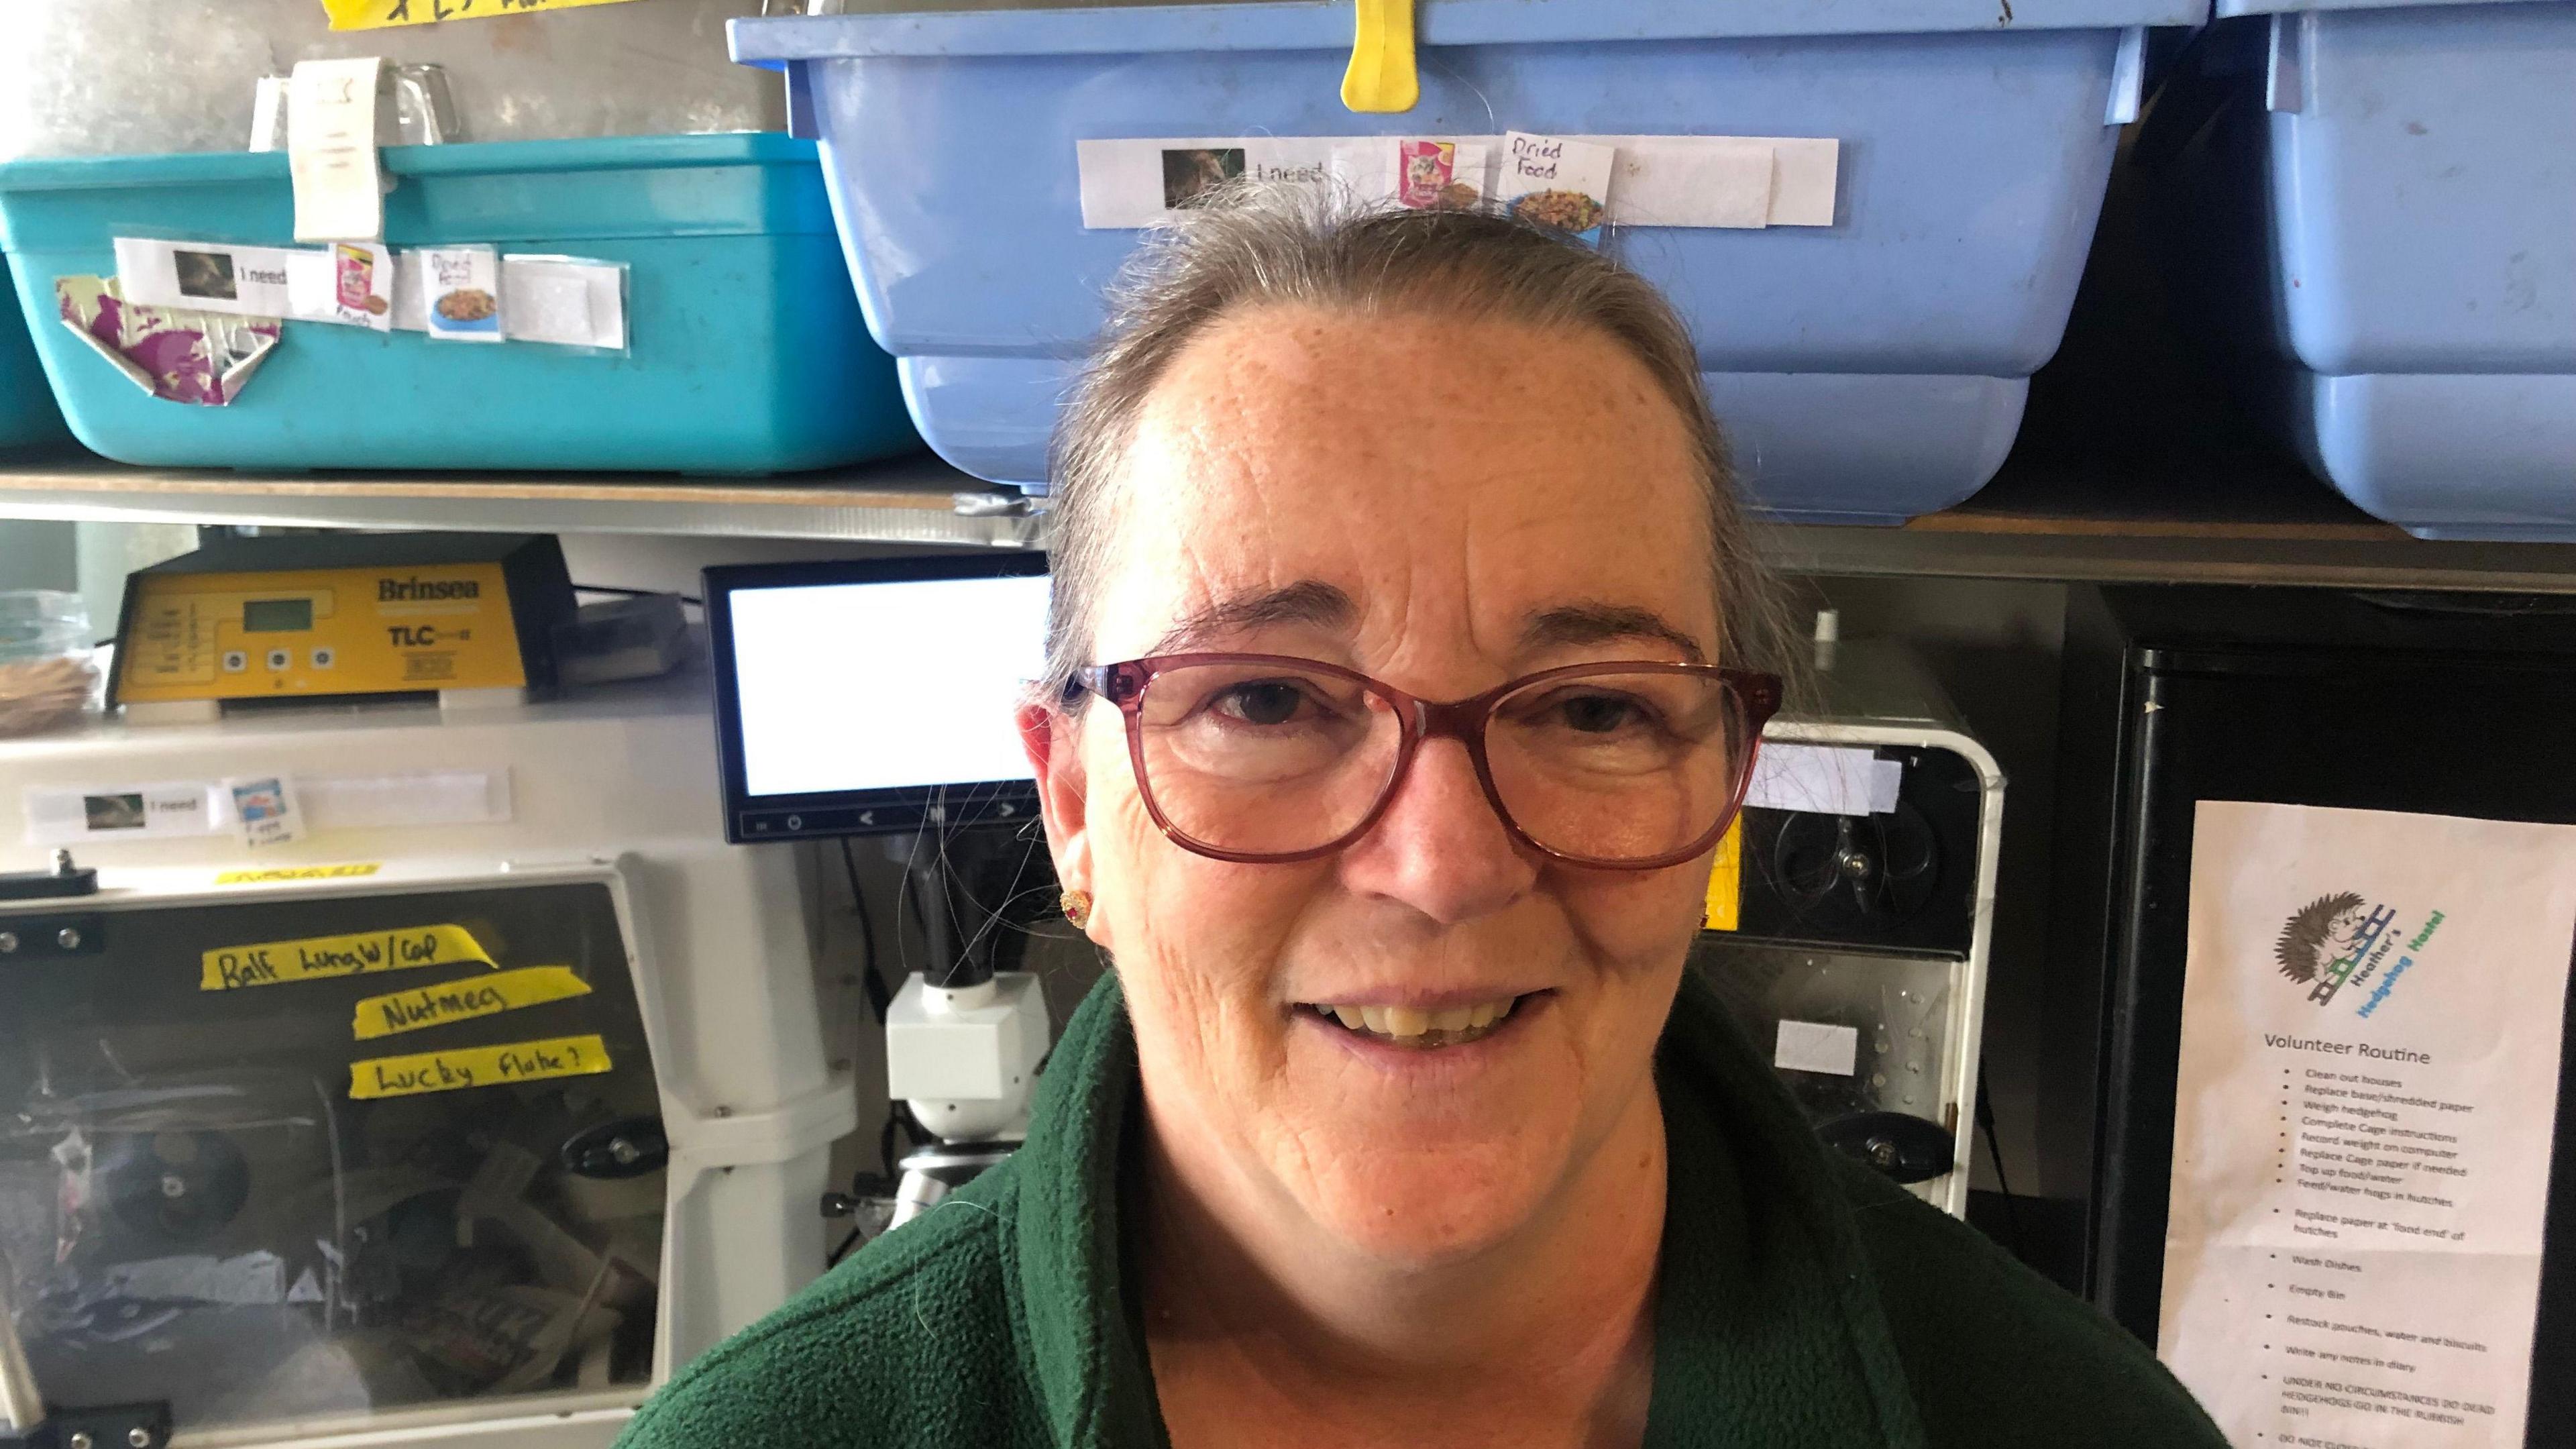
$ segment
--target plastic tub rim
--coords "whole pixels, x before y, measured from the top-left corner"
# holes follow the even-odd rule
[[[819,59],[1349,49],[1352,33],[1348,5],[1338,0],[1274,0],[1270,3],[1130,6],[1055,10],[932,11],[730,19],[727,39],[737,62],[771,67]],[[1430,48],[1496,44],[1582,43],[2098,29],[2201,25],[2209,19],[2211,0],[2053,0],[2022,16],[2001,0],[1799,0],[1779,6],[1705,0],[1423,0],[1417,18],[1417,44]]]

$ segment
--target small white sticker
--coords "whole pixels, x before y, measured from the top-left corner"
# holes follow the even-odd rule
[[[1854,1027],[1784,1019],[1779,1023],[1773,1062],[1777,1068],[1849,1077],[1856,1071],[1859,1032]]]
[[[244,844],[257,848],[292,842],[302,834],[302,823],[290,785],[284,777],[270,776],[224,781]]]
[[[1879,759],[1869,748],[1818,746],[1765,741],[1756,759],[1746,798],[1748,807],[1856,817],[1894,811],[1902,785],[1903,767],[1900,761]]]

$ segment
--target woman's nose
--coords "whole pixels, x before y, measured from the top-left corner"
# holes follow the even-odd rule
[[[1504,908],[1535,884],[1538,865],[1506,828],[1481,786],[1465,747],[1452,739],[1426,740],[1376,825],[1343,853],[1341,875],[1347,888],[1402,902],[1442,925],[1461,923]]]

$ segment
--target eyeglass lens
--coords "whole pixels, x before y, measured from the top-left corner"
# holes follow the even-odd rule
[[[1145,788],[1174,830],[1205,846],[1246,855],[1287,855],[1326,847],[1359,828],[1391,788],[1402,753],[1403,725],[1398,702],[1351,678],[1274,663],[1229,662],[1180,666],[1156,674],[1138,704],[1136,735]],[[1485,749],[1494,793],[1513,822],[1535,843],[1563,855],[1605,862],[1653,859],[1692,846],[1713,829],[1731,803],[1748,733],[1743,705],[1718,677],[1689,673],[1639,671],[1537,681],[1499,700],[1487,719]]]

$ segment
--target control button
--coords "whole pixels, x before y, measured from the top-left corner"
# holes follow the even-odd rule
[[[222,655],[222,667],[225,672],[231,673],[244,672],[248,665],[248,656],[243,650],[229,650]]]
[[[328,647],[316,647],[310,651],[310,661],[313,668],[320,669],[329,669],[336,663],[336,651]]]
[[[272,672],[283,672],[291,666],[292,658],[291,651],[283,648],[275,648],[268,651],[265,657],[266,668]]]
[[[789,815],[785,822],[787,828],[791,831],[797,831],[803,829],[803,823],[801,815]]]

